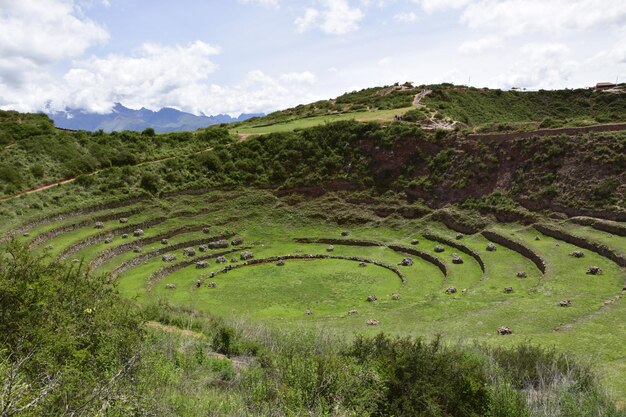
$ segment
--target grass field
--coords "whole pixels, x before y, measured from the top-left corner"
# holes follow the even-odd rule
[[[230,133],[251,135],[258,134],[264,134],[278,132],[288,132],[300,129],[304,129],[320,125],[326,123],[330,123],[338,121],[353,120],[362,122],[373,121],[392,121],[396,115],[402,115],[413,107],[386,110],[368,111],[344,113],[334,115],[322,116],[316,116],[291,120],[273,124],[261,124],[255,125],[254,122],[247,123],[231,130]]]
[[[118,277],[120,292],[141,304],[162,299],[174,304],[228,318],[243,318],[292,329],[307,327],[330,329],[346,335],[386,333],[433,337],[441,333],[447,340],[465,343],[476,341],[499,345],[511,345],[528,340],[573,353],[599,368],[604,381],[617,398],[626,400],[626,325],[623,320],[626,309],[623,294],[625,270],[610,260],[585,249],[583,259],[569,255],[580,248],[538,233],[533,227],[510,224],[492,225],[489,229],[523,244],[545,260],[547,268],[545,275],[526,257],[499,244],[496,251],[487,251],[488,240],[478,233],[455,240],[456,232],[429,218],[407,219],[396,216],[376,218],[364,223],[339,225],[328,219],[329,207],[342,212],[343,197],[337,196],[290,204],[265,191],[237,190],[197,196],[181,196],[156,202],[138,203],[141,210],[124,225],[115,220],[107,221],[103,230],[113,235],[113,242],[105,245],[103,238],[84,246],[67,260],[82,259],[86,265],[105,250],[136,241],[144,254],[156,250],[177,255],[177,261],[165,263],[159,254],[132,267]],[[395,266],[402,272],[405,282],[389,269],[369,263],[364,267],[357,262],[337,259],[287,260],[282,267],[273,263],[241,267],[225,273],[218,273],[227,265],[241,265],[240,248],[214,249],[202,253],[195,244],[196,257],[205,256],[210,267],[197,270],[194,263],[159,277],[149,291],[148,281],[154,272],[187,260],[180,249],[168,251],[170,246],[221,234],[241,237],[256,259],[280,256],[312,254],[363,258]],[[35,249],[50,256],[57,256],[77,243],[103,232],[90,224],[40,243]],[[606,245],[620,253],[626,253],[626,238],[569,223],[568,231]],[[436,242],[423,238],[427,232],[453,240],[474,251],[485,263],[484,274],[478,262],[468,255],[446,245],[443,252],[435,252]],[[40,233],[122,209],[101,211],[39,226],[20,239],[30,241]],[[122,239],[117,229],[164,216],[163,222],[146,229],[144,237]],[[327,251],[328,243],[296,243],[296,238],[374,240],[378,246],[358,246],[354,244],[335,244],[332,253]],[[128,249],[105,262],[96,270],[106,273],[139,255]],[[398,249],[392,250],[393,244],[418,250],[442,260],[448,270],[446,275],[434,264]],[[159,239],[170,231],[193,225],[208,225],[211,232],[194,231],[168,236],[168,244],[162,244]],[[217,263],[213,254],[230,249],[226,264]],[[509,326],[513,331],[512,336],[499,336],[495,330],[501,326]],[[602,274],[593,276],[586,273],[589,266],[602,267]],[[397,266],[406,256],[414,260],[413,266]],[[452,252],[461,255],[463,264],[452,264]],[[561,300],[572,300],[568,308],[558,306]],[[379,326],[367,326],[368,319],[379,320]],[[457,293],[446,294],[447,287],[456,287]],[[367,302],[368,295],[377,295],[378,301]],[[156,240],[143,246],[140,239]],[[513,293],[504,293],[504,287],[513,287]],[[355,208],[345,203],[346,214]],[[525,278],[516,277],[518,272],[525,272]],[[195,284],[199,278],[203,282],[198,289]],[[215,282],[216,288],[209,288],[208,282]],[[349,237],[341,237],[344,230],[349,232]]]

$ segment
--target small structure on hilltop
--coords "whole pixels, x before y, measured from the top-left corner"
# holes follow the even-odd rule
[[[615,84],[610,82],[598,82],[595,87],[596,90],[606,90],[614,88],[618,85]]]

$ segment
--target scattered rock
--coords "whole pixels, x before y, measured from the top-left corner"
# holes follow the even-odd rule
[[[210,233],[210,228],[208,227],[204,227],[202,230],[203,233],[208,234]]]
[[[165,262],[172,262],[176,260],[177,259],[176,255],[172,254],[164,254],[162,257],[162,261]]]
[[[198,280],[195,281],[195,284],[196,288],[200,288],[202,284],[202,281],[198,279]]]
[[[238,246],[243,244],[243,239],[241,238],[235,238],[231,241],[231,245],[234,246]]]
[[[161,239],[160,243],[163,245],[168,245],[169,242],[168,239],[164,238],[165,239]]]
[[[214,282],[210,282],[208,285],[209,288],[216,288],[217,286],[218,285]]]
[[[512,293],[513,291],[513,287],[505,287],[503,291],[505,292],[503,293]]]
[[[435,252],[440,253],[445,251],[444,247],[440,245],[436,245],[434,249]]]
[[[508,327],[504,326],[502,326],[497,329],[497,333],[500,335],[508,335],[512,334],[512,330]]]
[[[166,289],[175,289],[176,287],[176,285],[174,284],[167,284],[166,287]]]
[[[379,325],[379,321],[375,319],[371,319],[367,320],[366,324],[370,326],[375,326]]]
[[[104,241],[105,244],[111,244],[112,242],[112,238],[106,238]]]
[[[21,236],[25,237],[29,237],[30,235],[30,233],[26,232]]]
[[[196,267],[196,269],[205,269],[209,267],[209,263],[206,261],[199,261],[195,263]]]
[[[328,253],[329,252],[333,252],[334,251],[334,247],[333,245],[329,245],[327,248]]]
[[[103,229],[104,227],[104,223],[102,222],[96,222],[94,227],[97,229]]]
[[[285,263],[284,259],[279,259],[276,263],[277,266],[284,266],[285,264]]]
[[[399,300],[400,298],[400,294],[396,293],[395,293],[391,295],[391,299],[394,300]]]
[[[577,258],[583,258],[585,256],[583,251],[578,250],[571,253],[570,256]]]
[[[370,295],[367,297],[367,301],[369,302],[373,302],[377,301],[377,297],[374,295]]]
[[[452,260],[453,264],[463,264],[463,260],[462,259],[458,254],[454,253],[452,253]]]
[[[138,229],[134,231],[133,234],[134,237],[140,237],[144,236],[144,231],[142,229]]]
[[[312,310],[308,309],[305,311],[306,316],[307,315],[311,315],[313,314]]]
[[[359,261],[359,267],[366,267],[367,265],[366,263],[361,261],[360,263]]]
[[[200,245],[198,249],[199,249],[200,252],[207,252],[208,248],[206,245]]]
[[[539,236],[535,236],[534,240],[537,241],[541,240],[540,239],[540,237]]]
[[[419,240],[415,239],[414,238],[411,242],[412,245],[416,245],[419,244]]]
[[[602,271],[600,267],[596,266],[592,266],[588,268],[586,273],[592,275],[597,275],[601,273]]]
[[[457,289],[454,287],[449,287],[444,291],[448,294],[453,294],[457,292]]]
[[[466,289],[464,289],[461,291],[464,296],[468,291],[468,289],[464,288]]]
[[[78,259],[74,259],[73,258],[72,263],[76,263],[74,264],[79,263],[80,263],[80,260]]]
[[[456,237],[457,240],[461,240],[464,236],[463,233],[457,233],[455,237]]]
[[[227,260],[224,256],[220,256],[216,258],[216,262],[219,263],[226,263],[227,261]]]
[[[349,234],[349,231],[343,231],[342,233],[341,231],[341,236],[345,237],[349,236],[350,232]]]
[[[567,307],[571,306],[572,303],[571,300],[563,300],[559,302],[559,305],[562,307]]]
[[[119,219],[119,221],[121,224],[125,224],[128,223],[129,219],[124,217],[123,217]]]
[[[231,259],[231,263],[237,263],[239,261],[236,257],[232,257]]]
[[[136,253],[141,253],[142,249],[140,248],[142,247],[136,246],[133,247],[133,252]]]
[[[522,271],[520,271],[516,273],[516,276],[519,278],[527,278],[527,276],[526,272]]]
[[[121,237],[122,239],[126,239],[130,236],[127,234],[122,234]]]
[[[252,252],[245,251],[240,254],[240,259],[245,261],[246,260],[252,259],[254,256]]]
[[[228,248],[229,246],[229,242],[225,240],[217,240],[219,241],[209,242],[208,244],[208,248],[213,249],[224,248]]]
[[[184,248],[183,251],[184,256],[193,257],[197,254],[196,253],[195,249],[191,247],[186,247],[188,248]]]
[[[358,311],[355,309],[351,309],[353,310],[349,310],[348,315],[354,315],[358,314]]]
[[[489,243],[486,247],[486,250],[491,252],[496,251],[497,248],[496,247],[493,243]]]
[[[413,259],[408,257],[406,258],[404,258],[399,264],[399,265],[404,266],[412,266],[414,263]]]

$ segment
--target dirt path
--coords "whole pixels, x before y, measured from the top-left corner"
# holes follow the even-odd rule
[[[159,322],[153,321],[149,321],[145,323],[148,327],[159,330],[169,333],[175,333],[180,334],[184,336],[195,338],[200,338],[204,336],[200,333],[190,330],[186,329],[182,329],[178,327],[166,325]]]
[[[433,92],[429,89],[425,89],[423,90],[415,96],[413,103],[413,106],[419,106],[422,99],[427,95]]]
[[[3,202],[15,199],[25,195],[39,192],[58,186],[68,184],[73,182],[78,178],[75,176],[58,181],[38,186],[38,187],[26,190],[14,195],[0,197],[0,202]],[[182,155],[172,156],[141,162],[135,165],[131,165],[134,167],[138,167],[150,164],[158,163],[177,158],[193,156],[205,152],[211,151],[215,148],[211,147],[193,153]],[[84,175],[93,176],[107,169],[105,168]],[[240,142],[245,140],[240,139]]]

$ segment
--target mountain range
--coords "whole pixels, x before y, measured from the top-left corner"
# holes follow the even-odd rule
[[[199,116],[172,108],[163,108],[157,112],[144,108],[137,110],[127,108],[117,102],[111,113],[107,114],[90,113],[83,110],[75,109],[51,113],[49,115],[57,127],[68,129],[93,131],[100,130],[107,132],[128,130],[141,131],[151,126],[157,132],[189,131],[217,124],[238,122],[264,115],[263,113],[253,114],[242,114],[237,118],[222,114],[211,116],[201,115]]]

